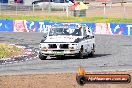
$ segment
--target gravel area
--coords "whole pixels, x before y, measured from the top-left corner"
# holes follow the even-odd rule
[[[128,85],[127,83],[125,84],[120,83],[116,84],[86,84],[83,86],[78,85],[76,81],[76,73],[60,73],[56,74],[36,74],[20,75],[16,75],[4,76],[0,76],[0,88],[132,88],[132,84],[131,81]],[[128,74],[132,75],[132,71],[112,71],[108,72],[88,72],[89,74],[93,73],[98,74],[96,73],[101,74],[103,73],[108,74]]]

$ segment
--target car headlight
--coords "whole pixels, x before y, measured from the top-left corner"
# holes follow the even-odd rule
[[[75,49],[75,47],[69,47],[69,49]]]
[[[70,44],[69,47],[69,49],[76,49],[78,44]]]
[[[43,43],[42,42],[39,46],[40,49],[47,49],[48,47],[48,45]]]
[[[47,52],[48,50],[48,48],[46,47],[44,47],[40,50],[43,51]]]

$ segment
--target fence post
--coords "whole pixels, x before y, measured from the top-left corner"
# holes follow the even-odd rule
[[[66,10],[67,16],[68,17],[69,16],[69,12],[68,3],[67,4]]]
[[[123,17],[126,18],[126,7],[123,3]]]
[[[110,4],[110,10],[112,7],[112,1]]]
[[[16,15],[18,15],[17,8],[17,4],[15,4],[16,8]]]
[[[34,2],[33,4],[33,17],[34,15]]]
[[[44,5],[42,5],[42,11],[44,11]]]
[[[0,2],[0,16],[1,14],[2,16],[1,11],[2,5],[1,7],[2,4]]]
[[[106,3],[104,3],[104,19],[106,16]]]
[[[51,4],[50,0],[49,1],[48,13],[49,12],[51,12]]]

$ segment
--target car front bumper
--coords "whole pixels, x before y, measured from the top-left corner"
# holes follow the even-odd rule
[[[46,51],[40,51],[41,54],[45,56],[76,56],[79,52],[79,50],[48,50]]]

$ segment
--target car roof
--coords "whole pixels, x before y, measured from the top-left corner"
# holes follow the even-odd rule
[[[87,25],[85,24],[73,23],[64,23],[62,24],[58,24],[52,25],[52,28],[69,28],[78,29],[82,27],[87,27]]]

